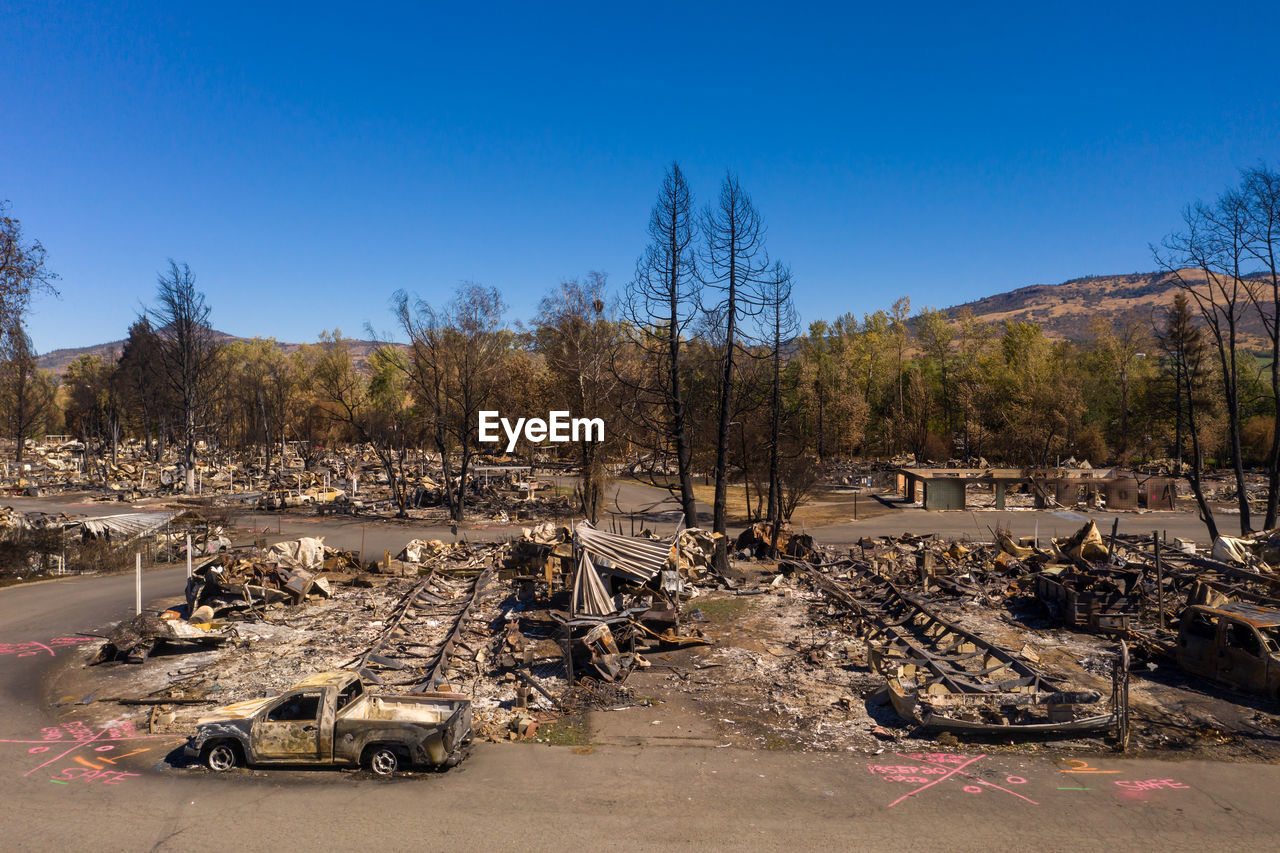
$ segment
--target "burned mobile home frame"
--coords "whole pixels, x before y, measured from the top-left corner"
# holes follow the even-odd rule
[[[1136,626],[1141,612],[1141,572],[1113,567],[1097,567],[1086,564],[1057,568],[1045,568],[1034,576],[1034,593],[1056,618],[1066,626],[1096,633],[1123,633]]]
[[[802,567],[806,578],[827,597],[849,609],[868,646],[869,665],[886,679],[888,693],[896,713],[926,730],[1014,734],[1085,732],[1104,730],[1116,723],[1117,711],[1079,714],[1080,706],[1091,709],[1104,698],[1097,691],[1073,690],[1044,675],[1025,661],[937,615],[921,601],[901,592],[895,585],[874,573],[869,565],[847,560],[817,568]]]

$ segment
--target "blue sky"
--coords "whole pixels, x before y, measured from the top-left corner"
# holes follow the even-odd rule
[[[1023,285],[1152,268],[1148,247],[1174,226],[1183,203],[1220,192],[1245,165],[1280,162],[1280,95],[1273,55],[1277,4],[830,4],[470,4],[382,6],[312,3],[261,9],[251,4],[15,3],[0,0],[0,195],[47,248],[63,297],[39,301],[29,326],[39,351],[121,338],[169,257],[190,263],[213,308],[214,326],[235,334],[311,341],[322,328],[392,330],[387,299],[399,287],[442,301],[462,279],[499,286],[517,318],[531,316],[540,296],[562,278],[601,269],[622,286],[644,245],[647,216],[667,162],[680,160],[701,202],[711,199],[726,168],[735,171],[765,218],[771,255],[791,263],[802,320],[876,310],[904,293],[917,305],[945,306]]]

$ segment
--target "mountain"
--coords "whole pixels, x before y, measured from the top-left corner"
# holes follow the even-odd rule
[[[51,351],[40,356],[38,362],[40,368],[50,370],[60,375],[64,373],[69,365],[82,355],[96,356],[105,359],[109,358],[113,359],[118,358],[123,348],[124,339],[78,348],[64,348]],[[363,364],[369,356],[380,344],[374,341],[347,339],[351,349],[353,362],[358,366]],[[214,329],[213,335],[219,343],[251,340],[248,338],[238,337]],[[283,342],[276,342],[277,348],[287,354],[297,351],[304,344]]]
[[[1096,316],[1111,321],[1136,321],[1149,327],[1162,322],[1161,314],[1172,302],[1178,287],[1174,275],[1166,272],[1083,277],[1052,285],[1032,285],[955,306],[945,312],[954,320],[967,310],[988,323],[1019,321],[1038,323],[1050,338],[1079,340],[1088,336],[1090,324]],[[1260,347],[1264,345],[1262,324],[1255,311],[1247,309],[1242,331],[1242,343],[1248,347]],[[1204,274],[1196,270],[1182,270],[1179,275],[1199,288],[1206,285]]]
[[[1050,338],[1079,340],[1088,337],[1090,324],[1096,316],[1110,321],[1127,320],[1141,323],[1149,327],[1162,322],[1161,314],[1171,303],[1178,287],[1172,274],[1165,271],[1076,278],[1059,284],[1037,284],[990,296],[946,309],[948,316],[954,320],[967,310],[988,323],[1019,321],[1039,323]],[[85,347],[55,350],[39,357],[40,367],[62,373],[73,360],[81,355],[118,356],[124,341],[114,341]],[[1246,348],[1265,349],[1264,330],[1256,311],[1246,309],[1240,340]],[[350,340],[354,360],[361,365],[379,344],[374,341]],[[1185,280],[1205,286],[1204,275],[1197,270],[1183,270],[1179,272]],[[303,344],[281,342],[276,345],[287,354],[296,351]],[[248,340],[220,332],[214,332],[220,341]],[[1261,283],[1261,276],[1250,277]]]

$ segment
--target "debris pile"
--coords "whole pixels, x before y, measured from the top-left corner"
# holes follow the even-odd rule
[[[332,585],[326,573],[360,568],[353,554],[325,547],[321,538],[303,538],[295,541],[277,543],[259,554],[231,553],[214,556],[194,569],[186,589],[188,611],[197,622],[202,615],[211,618],[239,610],[259,611],[265,607],[284,604],[300,604],[312,595],[328,598],[334,593]]]
[[[218,628],[208,623],[191,623],[184,620],[175,612],[169,611],[160,616],[143,613],[121,623],[115,627],[89,664],[96,664],[108,661],[123,661],[129,663],[140,663],[148,658],[153,651],[166,645],[199,649],[215,648],[237,636],[234,628]]]
[[[679,572],[680,576],[690,582],[697,584],[715,582],[711,562],[716,549],[717,540],[724,536],[696,528],[685,528],[680,531],[670,549],[667,561],[668,567]]]
[[[1137,626],[1142,612],[1143,600],[1142,572],[1134,570],[1084,564],[1080,565],[1046,567],[1034,576],[1034,593],[1055,619],[1072,628],[1099,633],[1124,633]]]
[[[1224,563],[1255,568],[1261,571],[1272,571],[1280,567],[1280,529],[1258,533],[1249,537],[1240,537],[1220,536],[1214,541],[1210,558]]]
[[[0,507],[0,537],[6,537],[26,531],[63,530],[73,526],[75,522],[63,513],[26,512],[9,507]]]

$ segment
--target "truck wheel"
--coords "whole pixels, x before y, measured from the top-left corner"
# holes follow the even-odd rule
[[[225,741],[211,745],[205,749],[203,759],[205,765],[211,770],[221,772],[234,768],[239,762],[239,754],[233,745]]]
[[[396,752],[390,747],[377,747],[370,750],[367,763],[369,769],[374,773],[381,776],[391,776],[396,772],[399,766],[399,758]]]

